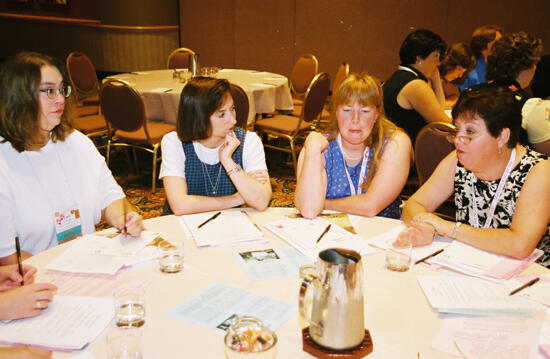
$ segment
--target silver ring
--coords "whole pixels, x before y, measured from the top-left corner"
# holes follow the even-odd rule
[[[42,303],[41,301],[37,301],[35,304],[35,309],[41,309],[43,308]]]

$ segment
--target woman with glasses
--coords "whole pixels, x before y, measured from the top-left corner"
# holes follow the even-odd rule
[[[141,217],[129,203],[107,167],[103,158],[89,139],[81,133],[72,129],[70,121],[73,101],[67,75],[63,65],[48,56],[36,53],[21,53],[4,62],[0,70],[0,229],[0,264],[15,263],[15,238],[19,237],[23,258],[40,252],[79,235],[94,232],[96,223],[101,219],[132,236],[141,235]]]
[[[410,227],[400,235],[410,238],[414,245],[425,245],[431,243],[435,233],[461,241],[487,251],[520,259],[527,258],[537,246],[546,253],[538,260],[542,264],[550,268],[550,162],[547,157],[518,144],[521,125],[521,110],[512,92],[506,87],[488,84],[482,84],[464,91],[460,96],[452,112],[456,132],[449,136],[456,149],[441,162],[428,180],[407,202],[403,211],[403,219]],[[454,195],[456,207],[456,222],[444,220],[432,213],[448,198]]]
[[[399,194],[406,182],[410,166],[411,154],[411,143],[407,135],[387,119],[384,114],[382,100],[382,90],[378,80],[364,73],[349,75],[340,85],[334,95],[334,110],[331,121],[331,130],[327,137],[317,132],[311,132],[306,139],[298,160],[297,179],[295,198],[296,206],[305,218],[314,218],[324,209],[333,210],[365,216],[381,216],[399,219],[401,215]]]

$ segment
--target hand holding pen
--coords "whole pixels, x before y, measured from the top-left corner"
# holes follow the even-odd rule
[[[22,264],[22,268],[23,276],[19,272],[18,264],[11,264],[13,265],[0,266],[0,292],[16,288],[21,286],[21,282],[24,282],[24,284],[31,284],[34,280],[34,276],[37,271],[35,267],[28,265]]]

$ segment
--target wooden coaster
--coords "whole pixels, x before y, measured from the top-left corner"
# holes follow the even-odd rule
[[[365,329],[365,335],[361,344],[354,348],[343,350],[335,350],[323,347],[315,343],[312,339],[309,333],[309,327],[302,329],[303,349],[304,351],[320,359],[357,359],[362,358],[369,354],[373,351],[373,344],[369,330]]]

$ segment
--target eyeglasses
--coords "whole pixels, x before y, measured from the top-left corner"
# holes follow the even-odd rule
[[[469,135],[458,135],[459,131],[453,131],[446,136],[446,138],[450,143],[454,143],[455,139],[458,139],[462,144],[467,145],[474,139],[482,135],[480,133]]]
[[[39,91],[45,93],[49,99],[56,99],[59,94],[63,94],[63,97],[68,98],[72,92],[72,88],[68,84],[57,89],[51,88],[39,89]]]

